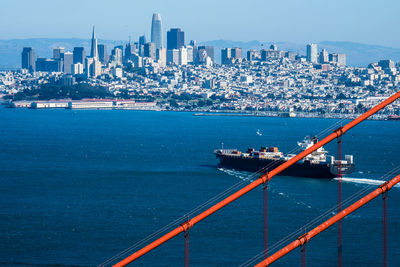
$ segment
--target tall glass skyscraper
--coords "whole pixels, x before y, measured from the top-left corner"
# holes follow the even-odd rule
[[[184,46],[184,32],[179,28],[172,28],[174,29],[169,29],[171,30],[167,32],[167,48],[168,50],[175,49],[179,49]]]
[[[316,44],[308,44],[306,48],[306,55],[307,61],[314,63],[318,63],[318,45]]]
[[[24,47],[22,53],[22,69],[26,69],[30,72],[35,72],[36,70],[36,63],[35,54],[33,48],[29,47]]]
[[[162,27],[161,19],[161,15],[158,13],[154,13],[152,18],[151,37],[151,42],[155,44],[156,49],[162,48],[163,46]]]

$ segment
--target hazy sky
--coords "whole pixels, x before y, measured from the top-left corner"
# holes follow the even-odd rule
[[[90,38],[92,24],[96,24],[97,36],[101,39],[124,40],[131,36],[135,39],[144,32],[149,39],[152,13],[156,12],[161,13],[164,32],[171,27],[180,27],[186,32],[186,41],[193,39],[204,41],[222,39],[246,41],[255,40],[270,42],[286,41],[298,43],[325,41],[350,41],[396,47],[400,47],[400,0],[278,0],[274,1],[264,0],[198,0],[194,1],[186,0],[95,0],[1,0],[0,39],[29,38],[35,37],[64,38],[76,37],[81,38]]]

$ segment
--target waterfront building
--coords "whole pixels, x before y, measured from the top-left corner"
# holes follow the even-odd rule
[[[179,49],[184,46],[184,32],[179,28],[173,28],[168,31],[167,34],[167,49],[170,50],[175,49]]]
[[[155,60],[156,58],[156,47],[155,43],[151,42],[144,44],[144,57],[146,57],[151,58]]]
[[[308,44],[306,47],[306,55],[307,61],[308,61],[315,64],[318,63],[318,45],[316,44]]]
[[[98,52],[97,41],[95,33],[95,27],[93,26],[92,38],[91,43],[91,57],[98,60]]]
[[[21,57],[22,59],[21,65],[22,69],[26,69],[31,73],[36,71],[36,62],[35,55],[34,51],[32,47],[24,47],[22,53]]]
[[[107,52],[106,45],[102,44],[98,44],[97,46],[98,50],[98,54],[99,60],[102,64],[104,64],[108,63],[109,58]]]
[[[74,47],[73,52],[73,63],[75,64],[80,63],[84,65],[86,56],[85,48],[83,47]]]
[[[154,13],[152,18],[151,35],[151,42],[155,44],[155,48],[158,49],[163,47],[162,28],[161,15],[158,13]]]

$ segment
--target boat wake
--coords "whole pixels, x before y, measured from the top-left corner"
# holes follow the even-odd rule
[[[352,183],[361,184],[376,185],[380,185],[385,181],[379,180],[370,179],[362,178],[355,178],[343,177],[342,180],[343,182]],[[394,186],[400,188],[400,184],[398,184]],[[334,180],[338,180],[340,178],[334,178]]]
[[[251,173],[239,171],[228,169],[222,168],[218,168],[218,170],[223,172],[227,174],[238,178],[244,181],[252,182],[255,181],[250,178],[253,178],[249,176],[251,176]]]

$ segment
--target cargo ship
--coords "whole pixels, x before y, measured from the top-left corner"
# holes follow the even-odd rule
[[[240,170],[240,171],[259,172],[265,173],[277,167],[297,155],[295,154],[289,154],[285,155],[276,147],[262,147],[258,152],[254,148],[250,148],[244,153],[236,149],[223,149],[223,148],[215,150],[214,153],[220,161],[218,167]],[[339,170],[341,175],[346,175],[351,173],[354,171],[355,167],[353,160],[353,155],[345,155],[345,160],[335,160],[335,157],[327,155],[328,151],[321,147],[320,148],[285,170],[278,175],[285,176],[294,176],[316,178],[333,178],[339,176]],[[299,147],[303,151],[319,141],[316,137],[310,138],[306,137],[302,142],[298,142]]]

